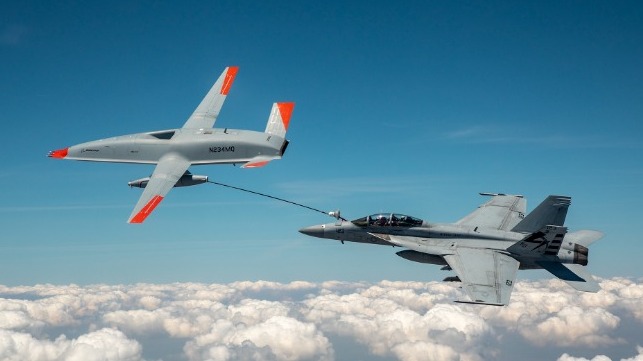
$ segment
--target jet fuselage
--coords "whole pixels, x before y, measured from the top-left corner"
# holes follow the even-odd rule
[[[72,146],[66,149],[67,153],[63,158],[86,161],[156,164],[162,156],[172,152],[190,160],[193,165],[205,164],[242,163],[259,156],[275,159],[282,157],[287,143],[284,138],[266,133],[246,130],[226,129],[176,129],[170,130],[125,135],[87,142]]]
[[[470,299],[457,302],[496,305],[506,305],[509,301],[518,269],[544,269],[576,289],[585,292],[597,292],[601,287],[586,269],[588,262],[588,246],[603,236],[602,232],[587,230],[569,232],[564,222],[572,197],[555,195],[550,195],[526,216],[526,201],[522,195],[510,195],[499,193],[480,193],[492,198],[473,211],[454,223],[429,223],[417,218],[397,213],[377,213],[350,221],[341,218],[339,210],[328,214],[337,218],[337,222],[307,227],[299,231],[304,234],[315,237],[345,241],[386,245],[405,248],[395,254],[405,259],[416,262],[443,266],[441,270],[453,270],[457,276],[446,277],[444,281],[459,281]]]
[[[421,222],[422,224],[415,227],[375,226],[371,225],[360,227],[349,221],[340,221],[336,222],[307,227],[300,230],[301,233],[314,237],[360,243],[365,243],[407,248],[413,252],[437,256],[426,261],[411,259],[409,251],[402,251],[401,257],[418,262],[447,265],[440,255],[447,254],[459,247],[492,249],[505,252],[520,262],[520,269],[537,269],[541,268],[535,261],[542,260],[542,256],[537,255],[526,249],[524,253],[521,248],[514,245],[526,237],[524,233],[449,224]],[[550,257],[560,262],[573,263],[573,257],[567,260],[561,259],[556,254]],[[395,236],[394,243],[390,236]]]
[[[264,166],[273,160],[282,158],[288,144],[286,136],[294,106],[294,102],[277,102],[273,104],[264,132],[230,129],[219,129],[213,128],[238,71],[238,67],[231,66],[225,68],[217,80],[181,128],[126,135],[92,141],[49,152],[51,158],[101,162],[138,163],[157,164],[151,176],[127,182],[130,187],[139,187],[144,189],[127,223],[143,223],[173,187],[187,187],[208,182],[207,176],[193,174],[188,170],[192,165],[213,164],[238,164],[243,168],[256,168]]]

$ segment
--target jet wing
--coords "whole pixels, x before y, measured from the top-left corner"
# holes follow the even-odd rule
[[[230,67],[226,67],[223,72],[199,105],[183,126],[183,128],[188,128],[201,129],[212,128],[220,111],[233,82],[238,70],[238,66],[232,66]]]
[[[458,247],[454,254],[447,255],[443,256],[450,267],[454,270],[461,281],[464,289],[470,298],[470,303],[476,303],[494,305],[504,305],[508,304],[512,291],[516,273],[519,267],[518,261],[502,253],[488,249],[468,248]],[[458,301],[468,303],[467,301]]]
[[[191,164],[189,161],[175,154],[170,153],[162,157],[158,163],[138,202],[135,207],[130,216],[128,223],[142,223],[175,185]]]
[[[481,195],[488,195],[493,197],[489,201],[481,205],[473,212],[456,222],[459,225],[465,225],[484,228],[503,230],[510,230],[522,220],[526,211],[526,200],[521,196],[498,194],[493,194],[481,193]]]
[[[597,292],[600,290],[600,286],[586,269],[585,266],[577,264],[565,264],[557,262],[541,261],[536,263],[545,269],[558,278],[564,281],[577,290],[585,292]]]

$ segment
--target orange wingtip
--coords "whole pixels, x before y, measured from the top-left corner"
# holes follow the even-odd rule
[[[55,158],[63,159],[64,158],[68,155],[68,152],[69,148],[63,148],[65,149],[61,149],[52,151],[49,152],[48,157]]]
[[[235,78],[239,68],[238,66],[229,66],[224,79],[224,80],[221,91],[220,93],[223,95],[227,95],[233,83],[234,79]]]
[[[283,102],[281,103],[277,103],[281,116],[283,123],[285,129],[288,130],[290,120],[295,103],[293,102]]]
[[[246,164],[242,167],[247,168],[255,168],[262,167],[269,163],[269,161],[259,161],[261,162],[249,163]]]
[[[163,197],[159,195],[155,195],[136,215],[130,220],[130,223],[142,223],[152,212],[156,207],[163,199]]]

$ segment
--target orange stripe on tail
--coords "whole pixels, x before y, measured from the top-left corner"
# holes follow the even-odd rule
[[[293,102],[286,102],[282,103],[277,103],[283,123],[285,129],[288,130],[290,120],[294,107],[295,103]]]

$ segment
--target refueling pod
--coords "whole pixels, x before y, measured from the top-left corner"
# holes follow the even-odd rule
[[[198,175],[194,175],[187,171],[183,176],[182,175],[173,187],[178,187],[191,186],[206,183],[208,180],[208,176]],[[150,180],[150,177],[146,177],[128,182],[128,185],[131,187],[145,188]]]

